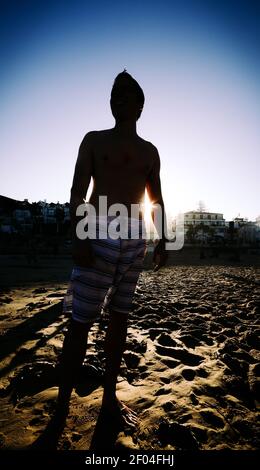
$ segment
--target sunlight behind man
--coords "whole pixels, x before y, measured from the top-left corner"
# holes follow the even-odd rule
[[[144,205],[144,219],[146,224],[150,223],[151,219],[151,214],[153,205],[150,200],[148,196],[147,192],[145,192]]]

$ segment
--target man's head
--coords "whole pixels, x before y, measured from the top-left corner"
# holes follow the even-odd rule
[[[129,74],[125,70],[118,74],[114,81],[111,93],[110,104],[113,116],[117,120],[122,121],[127,120],[133,118],[137,121],[141,114],[143,107],[145,99],[144,94],[142,89],[136,80]]]

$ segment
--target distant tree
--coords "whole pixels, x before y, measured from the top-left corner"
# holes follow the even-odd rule
[[[208,234],[211,240],[214,238],[215,232],[215,227],[209,226],[208,229]]]
[[[198,211],[201,212],[205,212],[206,210],[206,206],[203,200],[200,200],[198,203]]]
[[[190,243],[194,243],[197,233],[197,226],[190,224],[188,225],[188,229],[186,233],[186,238],[189,244]]]
[[[60,232],[61,225],[64,219],[64,209],[59,205],[57,205],[56,208],[55,215],[56,215],[57,233],[58,235]]]
[[[42,232],[43,218],[42,212],[42,208],[40,204],[36,202],[32,202],[30,210],[31,210],[33,225],[33,229],[34,233],[40,233]]]
[[[203,241],[205,241],[205,235],[208,235],[210,232],[210,227],[207,225],[203,225],[205,224],[201,223],[196,227],[198,227],[198,231],[200,231],[201,230],[203,238]]]

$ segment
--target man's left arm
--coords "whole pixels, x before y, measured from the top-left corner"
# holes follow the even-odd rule
[[[163,198],[162,196],[160,176],[160,157],[157,148],[153,145],[152,154],[153,161],[152,163],[152,167],[149,174],[147,178],[146,185],[147,192],[152,206],[151,216],[160,239],[156,246],[154,250],[154,254],[153,259],[156,265],[154,270],[156,270],[165,265],[167,257],[167,252],[165,248],[166,240],[167,242],[166,233],[167,223]]]

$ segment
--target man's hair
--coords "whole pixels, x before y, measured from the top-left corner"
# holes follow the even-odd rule
[[[142,89],[136,80],[124,69],[124,71],[118,74],[115,79],[113,85],[111,92],[111,98],[114,89],[122,80],[126,80],[132,87],[136,94],[138,103],[140,103],[140,113],[138,117],[139,118],[141,114],[144,105],[145,97]]]

